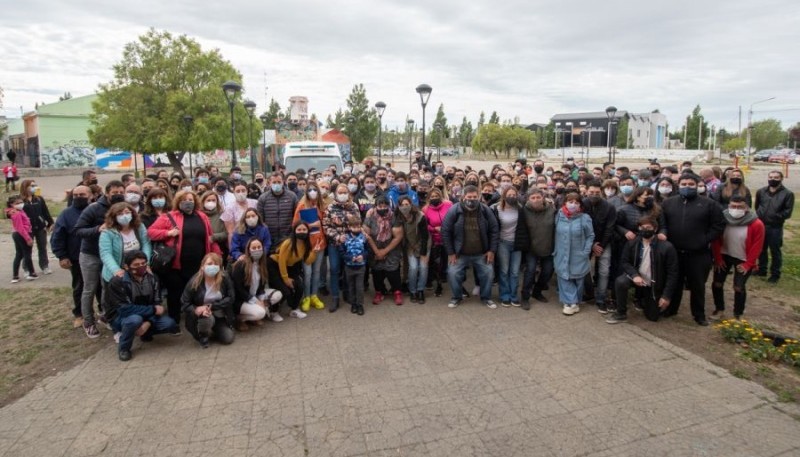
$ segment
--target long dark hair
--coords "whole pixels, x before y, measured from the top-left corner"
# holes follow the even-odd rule
[[[264,251],[261,258],[255,263],[250,256],[250,247],[255,242],[261,243],[262,250],[264,250],[264,246],[261,240],[255,237],[247,241],[245,252],[237,259],[236,264],[242,264],[245,272],[244,281],[245,286],[250,287],[251,285],[251,279],[252,275],[250,273],[254,264],[258,265],[259,274],[262,281],[266,283],[268,278],[267,259],[268,252]]]
[[[404,201],[408,201],[411,205],[411,211],[409,215],[411,220],[414,221],[420,212],[419,208],[416,206],[408,195],[404,195],[398,199],[398,213],[403,214],[399,209]]]
[[[305,247],[305,252],[303,258],[304,262],[307,259],[312,249],[310,239],[308,236],[305,240],[298,240],[296,236],[296,228],[300,226],[305,226],[310,235],[310,226],[305,221],[299,220],[293,224],[291,233],[289,238],[285,242],[291,243],[290,248],[296,257],[298,253],[297,248],[298,241],[304,243]]]

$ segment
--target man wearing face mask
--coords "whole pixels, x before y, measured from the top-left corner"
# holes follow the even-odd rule
[[[84,285],[79,260],[81,244],[82,239],[72,232],[82,213],[89,205],[90,189],[86,186],[81,185],[76,187],[71,191],[72,199],[72,204],[61,212],[56,220],[50,241],[52,253],[59,259],[59,267],[70,270],[73,301],[72,313],[74,318],[73,327],[77,328],[83,325],[81,306],[81,299]]]
[[[594,180],[587,183],[586,197],[582,202],[583,211],[591,217],[593,228],[595,234],[591,257],[596,259],[597,275],[597,287],[594,291],[591,271],[584,280],[584,297],[590,297],[594,296],[598,311],[605,315],[608,311],[606,300],[606,293],[608,288],[612,251],[612,241],[616,227],[616,209],[603,198],[602,181]]]
[[[638,219],[638,235],[632,240],[627,241],[620,256],[623,273],[615,281],[615,294],[617,298],[617,310],[605,320],[611,325],[627,321],[628,291],[635,286],[645,317],[651,321],[656,321],[662,316],[662,311],[668,307],[675,291],[681,289],[678,280],[678,263],[676,249],[667,241],[660,241],[655,235],[658,229],[658,221],[649,215]]]
[[[285,180],[287,189],[294,193],[300,199],[305,194],[302,192],[298,189],[298,176],[292,172],[287,174]]]
[[[221,209],[223,212],[227,208],[236,204],[235,195],[231,192],[227,182],[224,178],[220,177],[212,179],[214,192],[217,194],[218,199],[220,203]]]
[[[277,173],[273,173],[270,177],[270,189],[260,196],[257,204],[257,208],[262,220],[267,225],[272,238],[273,246],[277,246],[292,233],[292,224],[294,215],[298,200],[297,196],[294,192],[286,191],[284,187],[283,177]]]
[[[481,302],[492,310],[498,306],[491,298],[491,289],[494,273],[493,269],[494,257],[499,245],[499,225],[490,208],[481,203],[477,186],[465,186],[463,200],[452,206],[445,216],[441,230],[442,243],[448,256],[448,279],[452,294],[448,307],[455,308],[460,305],[463,295],[463,283],[467,266],[472,266],[477,275]]]
[[[526,268],[521,291],[522,309],[530,311],[530,296],[540,302],[547,302],[547,298],[541,293],[547,286],[554,272],[553,253],[554,248],[555,218],[556,209],[551,202],[547,202],[544,192],[539,189],[531,189],[529,193],[524,208],[520,211],[515,236],[514,248],[522,251],[525,255]],[[538,265],[540,272],[537,280],[535,276]]]
[[[781,249],[783,241],[783,228],[785,221],[791,218],[794,205],[794,194],[781,184],[785,175],[780,171],[774,170],[768,173],[768,185],[758,190],[756,194],[755,205],[756,213],[765,226],[765,238],[759,261],[758,276],[767,276],[768,259],[771,255],[772,261],[768,282],[775,283],[779,280],[782,266],[782,254]]]
[[[409,197],[415,206],[419,207],[419,199],[417,193],[409,188],[407,176],[404,172],[398,172],[395,177],[395,182],[386,195],[390,201],[393,208],[397,208],[398,204],[399,198],[405,196]]]
[[[662,205],[667,238],[676,248],[678,255],[679,282],[687,285],[689,290],[692,316],[697,324],[703,326],[709,325],[705,313],[705,285],[712,266],[710,243],[721,235],[725,227],[725,220],[720,206],[713,200],[706,198],[698,198],[697,187],[700,177],[687,173],[679,178],[679,194],[665,200]],[[661,313],[666,317],[676,315],[680,306],[683,290],[679,286],[674,292],[668,308]]]
[[[243,179],[242,174],[242,169],[238,166],[234,166],[236,167],[232,167],[230,171],[228,184],[231,189],[235,187],[237,184],[242,183],[247,184]]]
[[[735,195],[730,198],[728,208],[722,212],[727,224],[721,237],[712,242],[712,249],[714,257],[714,271],[712,287],[715,309],[711,317],[716,320],[722,318],[725,309],[723,289],[725,281],[733,268],[734,276],[734,318],[739,319],[744,311],[746,299],[746,282],[749,277],[758,267],[758,261],[764,242],[764,224],[749,208],[743,196]]]
[[[96,292],[100,286],[100,279],[102,264],[99,254],[99,238],[102,231],[106,230],[105,221],[106,214],[111,205],[125,201],[125,187],[121,181],[115,180],[108,183],[105,188],[105,195],[101,196],[96,202],[89,205],[82,212],[74,226],[73,233],[82,239],[79,257],[79,263],[83,278],[84,289],[81,298],[81,310],[84,322],[83,327],[87,337],[93,339],[100,336],[95,323],[95,317],[93,303]]]
[[[125,202],[129,203],[136,211],[137,213],[141,213],[144,208],[144,204],[142,201],[142,192],[137,184],[133,183],[126,186],[125,193]]]

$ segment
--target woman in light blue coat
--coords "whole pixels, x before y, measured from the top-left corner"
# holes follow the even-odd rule
[[[583,278],[590,272],[590,258],[594,235],[591,217],[581,212],[581,203],[579,193],[568,193],[563,205],[556,215],[554,264],[558,282],[560,300],[563,304],[563,314],[572,315],[580,311],[578,304],[581,300],[583,292]]]
[[[145,226],[140,221],[136,212],[130,204],[122,202],[111,206],[107,212],[104,224],[105,228],[100,235],[99,242],[99,253],[103,265],[102,272],[102,278],[105,285],[115,276],[122,276],[126,273],[122,268],[124,254],[129,251],[140,250],[150,259],[152,254],[151,244]]]

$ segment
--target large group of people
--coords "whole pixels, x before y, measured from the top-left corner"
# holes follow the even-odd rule
[[[751,193],[741,169],[704,167],[695,173],[692,162],[663,166],[656,161],[640,170],[608,163],[591,168],[570,158],[558,167],[520,159],[506,167],[495,165],[489,170],[462,169],[439,161],[431,163],[418,151],[407,172],[376,165],[369,158],[361,164],[346,163],[343,169],[278,170],[268,175],[257,171],[249,184],[236,166],[224,177],[216,167],[198,168],[190,177],[160,169],[139,182],[129,173],[100,187],[95,172],[86,170],[80,183],[68,192],[69,205],[54,221],[34,179],[21,181],[19,194],[8,199],[6,213],[12,223],[15,249],[12,283],[20,281],[20,265],[27,281],[38,277],[31,257],[37,244],[39,273],[49,274],[46,236],[61,268],[69,270],[72,279],[75,326],[83,328],[88,338],[97,338],[103,326],[114,332],[120,360],[129,360],[135,335],[148,342],[157,333],[180,334],[182,327],[204,348],[212,341],[230,345],[238,333],[289,317],[303,319],[314,309],[335,312],[346,302],[355,315],[365,315],[364,297],[372,277],[373,306],[390,299],[396,305],[426,302],[426,293],[441,297],[449,286],[448,308],[457,308],[472,294],[483,306],[531,309],[531,299],[543,303],[556,299],[544,294],[555,287],[563,315],[572,316],[589,303],[611,324],[627,321],[629,301],[651,321],[678,314],[684,290],[688,290],[692,318],[701,326],[725,313],[725,281],[733,273],[733,316],[739,318],[745,311],[747,279],[752,275],[769,276],[770,283],[780,280],[783,223],[791,217],[795,196],[782,185],[783,173],[770,170],[767,185]],[[707,317],[705,302],[706,283],[712,271],[713,312]],[[465,287],[470,268],[474,287]]]

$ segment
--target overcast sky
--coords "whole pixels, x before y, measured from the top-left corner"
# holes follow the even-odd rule
[[[120,59],[123,46],[152,27],[195,38],[207,49],[216,48],[243,73],[246,96],[256,101],[261,112],[267,97],[274,97],[284,108],[291,95],[307,95],[310,111],[323,119],[344,104],[354,84],[364,83],[371,105],[382,99],[387,105],[384,121],[391,129],[404,123],[407,114],[420,122],[421,109],[415,87],[422,82],[434,87],[426,114],[429,127],[441,102],[451,125],[466,116],[475,123],[481,110],[498,112],[503,120],[518,117],[522,123],[545,122],[555,113],[601,111],[609,105],[636,113],[660,109],[668,118],[671,130],[678,130],[693,107],[699,103],[710,123],[736,130],[740,104],[744,126],[750,104],[773,96],[777,99],[754,106],[754,120],[775,116],[787,127],[800,120],[800,66],[796,63],[800,35],[800,6],[796,0],[675,0],[670,2],[588,1],[555,2],[511,0],[428,1],[398,0],[267,2],[234,0],[207,2],[177,0],[163,1],[109,2],[98,0],[30,0],[23,2],[5,2],[0,19],[1,86],[5,89],[4,114],[12,118],[33,109],[36,102],[53,102],[66,90],[77,96],[89,94],[112,77],[111,66]]]

